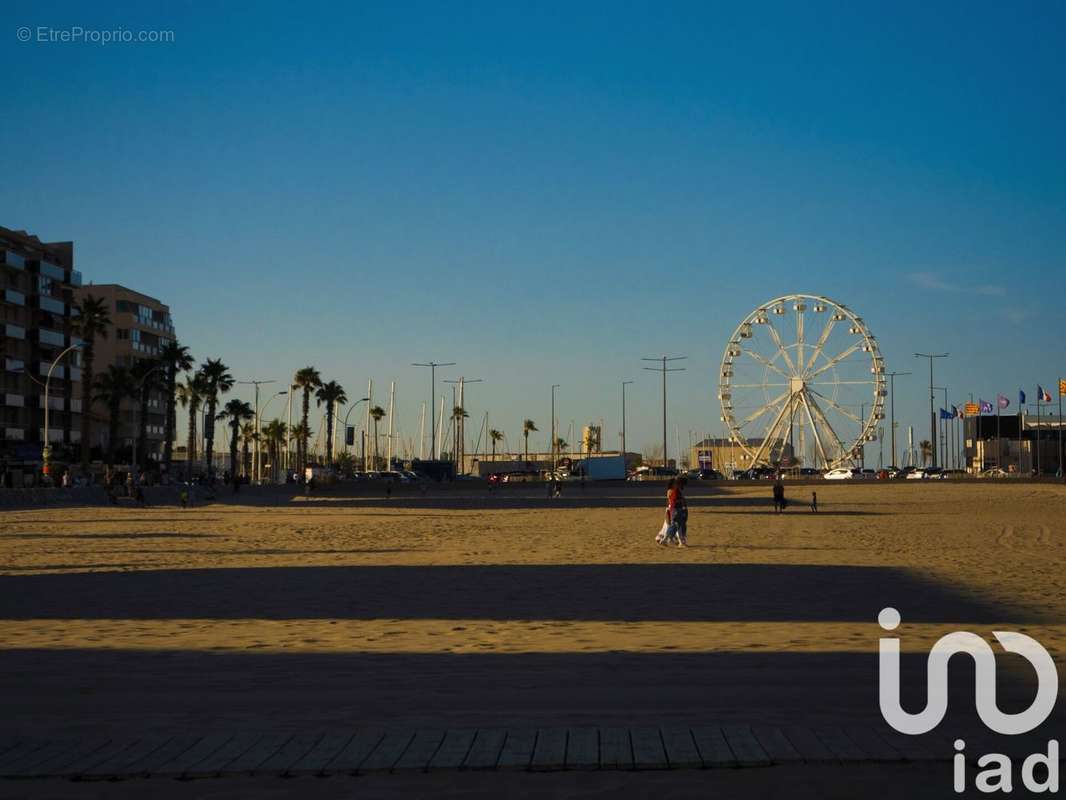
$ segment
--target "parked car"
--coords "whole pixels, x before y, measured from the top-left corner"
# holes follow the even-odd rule
[[[1005,470],[999,467],[993,467],[984,470],[980,473],[980,477],[987,478],[1003,478],[1008,477],[1009,473]]]
[[[854,471],[850,468],[836,468],[824,473],[823,478],[827,480],[842,480],[853,479],[855,476]]]
[[[701,480],[724,480],[723,474],[717,470],[713,469],[704,469],[696,471],[696,479]]]
[[[929,477],[925,469],[919,468],[913,468],[904,475],[905,479],[910,480],[923,480]]]
[[[800,476],[804,478],[818,477],[822,475],[821,471],[815,468],[801,468],[799,471]]]
[[[870,480],[877,479],[877,472],[872,469],[862,469],[857,471],[856,477]]]

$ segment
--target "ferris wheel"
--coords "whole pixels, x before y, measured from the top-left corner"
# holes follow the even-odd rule
[[[720,373],[721,418],[736,445],[749,456],[751,465],[813,466],[824,470],[857,463],[865,444],[877,440],[884,416],[884,399],[887,394],[884,362],[875,339],[859,316],[843,305],[821,296],[793,294],[776,298],[750,312],[732,334],[724,353]]]

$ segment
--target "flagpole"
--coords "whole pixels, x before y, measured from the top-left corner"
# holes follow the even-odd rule
[[[1036,440],[1036,450],[1035,475],[1039,478],[1041,465],[1040,440],[1041,414],[1041,409],[1042,391],[1038,386],[1037,401],[1037,417]]]
[[[1061,378],[1059,380],[1059,477],[1066,481],[1066,469],[1063,469],[1063,382]]]
[[[1000,433],[1000,417],[1001,405],[999,395],[997,392],[996,407],[996,414],[997,422],[996,426],[997,440],[997,469],[1002,469],[1002,451]]]
[[[1019,477],[1022,473],[1022,462],[1023,440],[1023,432],[1024,426],[1023,413],[1024,405],[1021,401],[1021,396],[1019,396],[1019,410],[1018,415],[1019,439],[1019,458],[1018,467]]]

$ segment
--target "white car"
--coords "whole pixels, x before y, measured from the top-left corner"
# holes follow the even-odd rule
[[[826,472],[822,477],[827,480],[839,480],[852,479],[855,477],[852,469],[848,468],[837,468]]]
[[[906,480],[923,480],[929,477],[925,470],[916,468],[914,470],[906,474]]]

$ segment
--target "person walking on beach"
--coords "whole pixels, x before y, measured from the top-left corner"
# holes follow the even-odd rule
[[[687,523],[688,513],[687,502],[684,493],[687,483],[687,476],[681,475],[677,480],[675,490],[676,491],[673,516],[674,532],[677,542],[678,547],[687,547]]]
[[[812,513],[818,513],[817,491],[812,491],[811,501],[810,506]]]
[[[773,485],[773,501],[776,514],[782,511],[787,507],[784,486],[780,474],[778,474]]]
[[[667,494],[666,492],[667,505],[664,524],[656,537],[656,543],[661,546],[666,546],[676,539],[676,528],[675,515],[677,507],[679,495],[677,484],[677,479],[671,478],[667,484]]]

